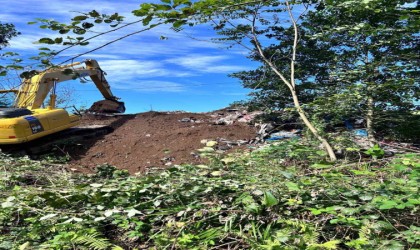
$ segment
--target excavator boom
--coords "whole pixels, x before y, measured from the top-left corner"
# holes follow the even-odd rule
[[[22,84],[21,87],[17,92],[16,100],[14,106],[17,108],[27,108],[31,110],[41,108],[49,93],[51,93],[51,99],[52,103],[49,104],[50,109],[55,109],[55,87],[57,83],[70,80],[73,80],[79,77],[85,77],[89,76],[97,88],[105,99],[108,100],[108,103],[115,102],[115,110],[111,110],[109,106],[107,112],[120,113],[125,112],[124,104],[122,102],[118,102],[118,98],[114,96],[105,77],[105,73],[99,66],[96,60],[90,59],[83,62],[78,62],[44,71],[34,76],[29,79],[25,79]],[[86,67],[74,67],[84,63]],[[96,110],[96,112],[100,112],[100,110]]]

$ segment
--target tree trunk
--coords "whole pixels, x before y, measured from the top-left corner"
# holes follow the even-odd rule
[[[336,161],[337,159],[335,154],[331,146],[326,139],[321,136],[317,130],[308,119],[305,113],[301,107],[296,90],[295,75],[295,70],[296,54],[299,36],[298,35],[298,30],[297,21],[292,14],[292,10],[290,6],[288,1],[286,0],[287,9],[292,23],[294,28],[294,40],[292,52],[292,57],[290,63],[291,70],[290,73],[290,81],[288,81],[284,75],[280,72],[274,63],[265,56],[261,45],[257,35],[255,31],[255,20],[257,15],[255,15],[252,24],[252,33],[253,37],[251,38],[254,42],[254,45],[263,60],[273,71],[289,89],[291,93],[293,99],[294,105],[300,117],[304,123],[316,138],[320,141],[327,152],[329,156],[331,161]],[[304,12],[308,9],[306,8]]]
[[[304,123],[307,127],[318,140],[320,141],[327,152],[329,156],[331,161],[336,161],[337,159],[335,154],[331,146],[326,139],[321,136],[317,130],[313,125],[308,119],[305,113],[301,107],[295,90],[291,90],[292,98],[293,96],[294,105],[300,117]]]
[[[373,123],[374,109],[374,101],[372,96],[368,96],[367,103],[366,123],[366,130],[368,134],[368,138],[369,144],[370,146],[374,146],[377,142],[374,135]]]

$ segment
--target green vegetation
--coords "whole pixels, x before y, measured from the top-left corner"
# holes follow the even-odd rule
[[[0,21],[0,50],[4,47],[5,47],[9,45],[9,40],[16,36],[20,34],[20,33],[15,30],[15,26],[13,24],[9,23],[1,23]]]
[[[95,175],[70,174],[60,163],[49,160],[37,161],[0,154],[0,249],[420,249],[419,186],[420,154],[403,154],[385,158],[385,151],[375,144],[379,138],[418,142],[419,116],[416,107],[419,97],[418,71],[419,3],[411,0],[328,0],[322,1],[234,0],[161,0],[160,3],[143,3],[132,14],[139,19],[126,24],[119,14],[102,14],[94,10],[78,14],[67,24],[45,19],[37,19],[40,28],[56,31],[58,36],[41,38],[38,42],[46,45],[35,58],[45,67],[57,66],[51,61],[59,54],[74,46],[89,46],[91,40],[116,30],[137,24],[143,27],[115,40],[65,60],[63,64],[125,38],[167,24],[177,33],[186,27],[202,24],[213,25],[217,42],[225,42],[229,48],[238,45],[248,50],[250,59],[262,63],[258,69],[231,74],[242,81],[244,87],[254,89],[251,104],[274,115],[280,110],[287,121],[291,118],[287,111],[293,111],[319,143],[311,144],[302,139],[277,142],[249,153],[228,156],[216,155],[212,149],[206,151],[211,162],[207,165],[184,165],[150,172],[143,176],[132,176],[109,165],[99,166]],[[328,133],[338,122],[364,117],[371,148],[362,152],[347,143],[348,139]],[[0,50],[16,33],[12,25],[0,25]],[[11,64],[0,68],[0,77],[10,69],[21,69],[14,53],[8,52],[0,56],[9,58]],[[100,32],[89,32],[99,25],[106,25]],[[62,45],[62,50],[53,50],[51,45]]]
[[[58,163],[47,161],[34,161],[27,158],[15,158],[0,154],[0,205],[0,249],[225,249],[230,248],[255,249],[414,249],[420,245],[420,226],[418,212],[420,202],[418,182],[420,166],[420,156],[416,154],[399,155],[392,158],[381,158],[384,152],[376,146],[367,152],[365,160],[357,163],[330,164],[325,162],[326,152],[317,151],[297,140],[274,143],[249,153],[228,156],[210,155],[211,162],[207,165],[190,165],[176,166],[164,171],[152,171],[143,176],[128,176],[127,172],[108,165],[99,166],[95,175],[71,174]]]
[[[21,34],[16,30],[14,25],[10,23],[1,23],[0,21],[0,51],[2,50],[9,45],[9,41],[14,37],[15,37]],[[6,66],[0,65],[0,76],[4,76],[6,75],[8,70],[13,69],[24,69],[18,65],[17,65],[20,61],[20,60],[13,57],[17,56],[17,54],[13,52],[7,52],[3,53],[0,53],[0,60],[4,61],[8,59],[11,61],[7,61],[7,65]],[[0,100],[0,105],[4,104],[4,100]]]

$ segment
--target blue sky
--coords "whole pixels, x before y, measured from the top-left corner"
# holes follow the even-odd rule
[[[126,103],[127,113],[137,113],[151,110],[164,111],[181,110],[195,112],[202,112],[214,110],[225,107],[235,101],[246,99],[249,90],[242,88],[238,80],[227,76],[229,73],[256,68],[256,64],[246,58],[246,51],[236,48],[225,50],[222,45],[213,43],[209,41],[214,34],[210,27],[202,26],[176,33],[164,26],[120,41],[76,60],[81,61],[88,58],[96,59],[107,74],[107,79],[110,84],[115,95],[119,97]],[[111,14],[116,12],[126,17],[127,22],[137,19],[131,14],[131,10],[138,8],[139,4],[150,1],[135,0],[115,1],[110,0],[96,1],[66,0],[55,1],[49,0],[24,0],[18,1],[0,0],[1,5],[0,18],[1,23],[13,23],[22,34],[11,41],[9,49],[17,52],[24,57],[37,55],[39,45],[33,43],[40,38],[51,34],[35,25],[26,24],[36,18],[53,19],[60,22],[67,22],[79,12],[87,12],[94,9],[101,13]],[[60,84],[62,91],[69,90],[74,94],[72,102],[79,106],[90,106],[94,101],[102,99],[100,94],[95,88],[93,83],[81,83],[77,80]],[[57,57],[57,63],[101,45],[123,35],[142,28],[142,26],[132,26],[120,32],[101,37],[86,47],[69,50]],[[12,79],[13,75],[5,79],[5,83],[15,83],[18,79]],[[159,40],[162,35],[168,37],[168,40]],[[29,66],[33,62],[25,61]]]

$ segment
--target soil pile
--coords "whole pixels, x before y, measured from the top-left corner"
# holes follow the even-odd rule
[[[147,112],[134,115],[104,116],[86,115],[82,121],[82,126],[99,125],[106,125],[113,128],[113,132],[100,137],[91,138],[76,146],[66,150],[71,158],[70,167],[85,172],[90,172],[98,165],[109,163],[121,169],[126,169],[131,173],[142,172],[149,167],[167,167],[174,164],[193,163],[203,163],[203,159],[199,157],[196,150],[203,147],[202,140],[216,140],[224,142],[225,150],[229,149],[231,145],[244,145],[256,138],[257,128],[244,122],[234,121],[220,124],[221,117],[232,116],[232,112],[226,111],[218,111],[210,113],[160,112]]]

